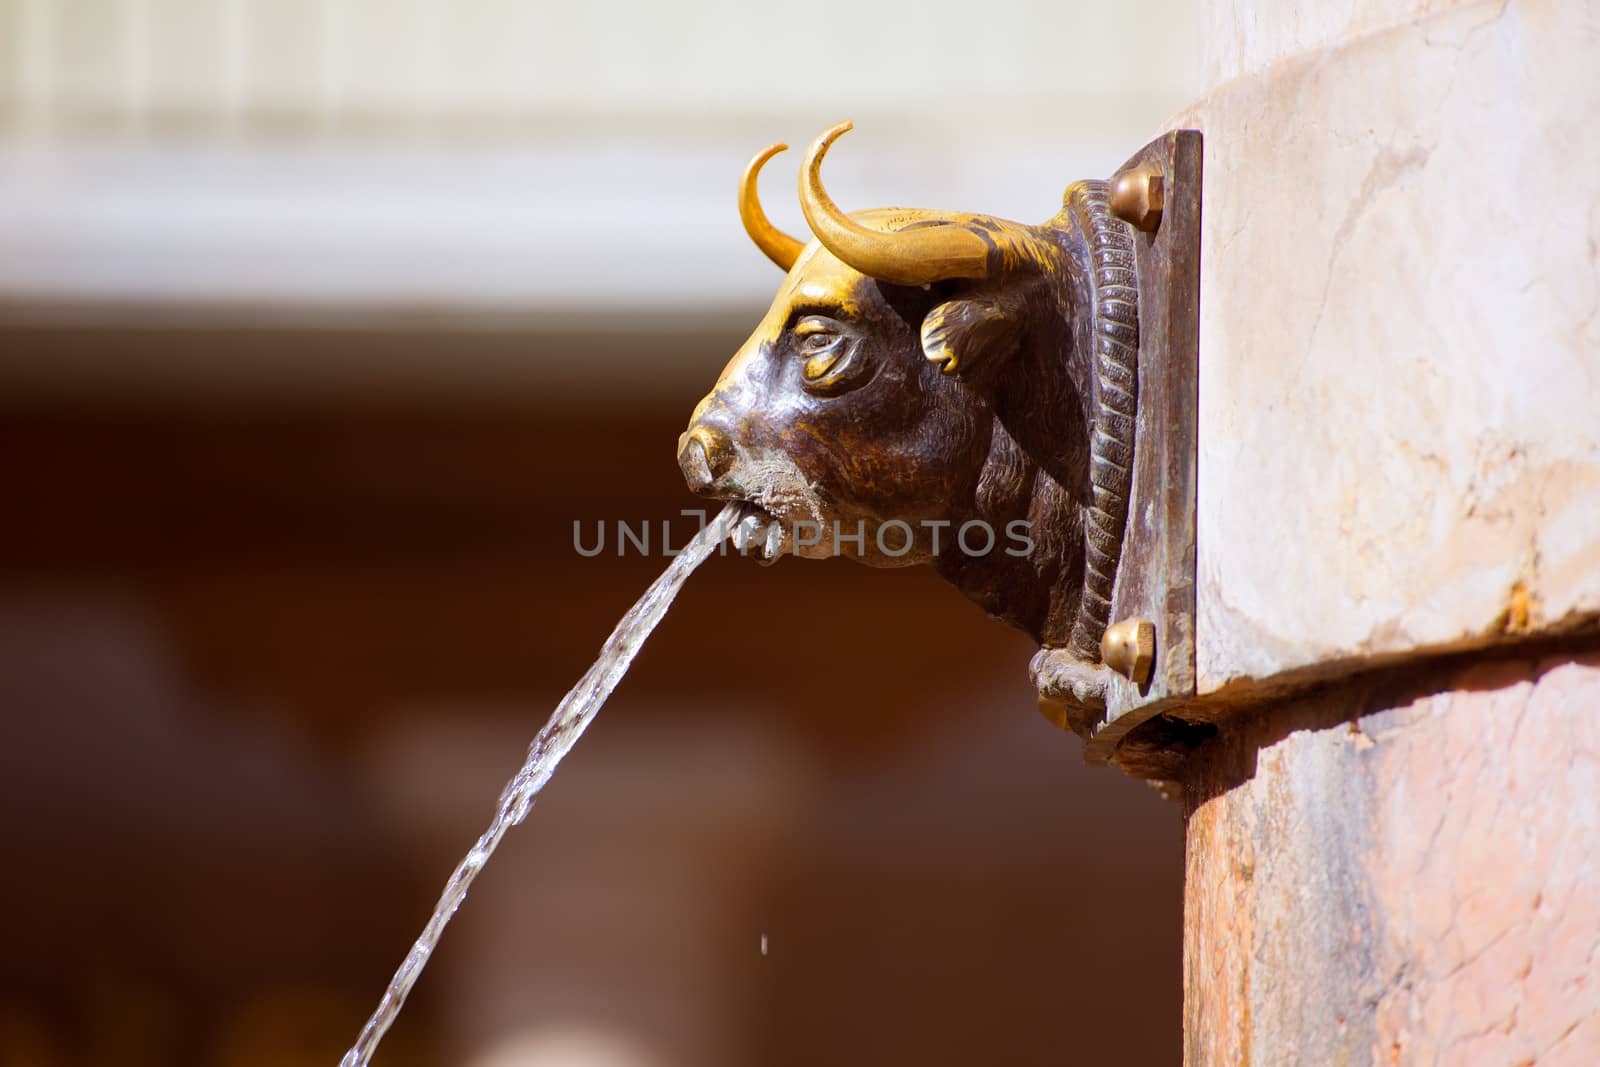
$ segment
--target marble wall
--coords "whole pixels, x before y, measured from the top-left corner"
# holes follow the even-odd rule
[[[1214,88],[1174,122],[1206,132],[1200,355],[1197,656],[1201,692],[1278,696],[1198,749],[1186,770],[1185,1063],[1596,1063],[1595,747],[1600,684],[1594,623],[1600,612],[1600,209],[1594,194],[1600,143],[1590,118],[1600,106],[1600,6],[1592,2],[1359,0],[1299,6],[1244,0],[1209,5],[1205,68]],[[1554,635],[1540,653],[1494,645]],[[1282,699],[1294,682],[1329,681],[1314,694]]]
[[[1280,706],[1209,747],[1190,781],[1185,919],[1185,1062],[1192,1066],[1242,1063],[1515,1065],[1600,1063],[1600,990],[1594,965],[1600,949],[1600,899],[1593,890],[1600,863],[1600,826],[1590,813],[1600,778],[1600,655],[1481,664],[1421,678],[1409,671],[1342,687]]]
[[[1600,167],[1600,139],[1590,118],[1600,109],[1600,4],[1575,2],[1433,3],[1350,0],[1337,5],[1211,4],[1202,38],[1214,89],[1173,123],[1202,127],[1206,136],[1200,376],[1198,667],[1202,693],[1244,687],[1271,677],[1341,673],[1359,664],[1579,625],[1600,611],[1600,211],[1592,188]]]

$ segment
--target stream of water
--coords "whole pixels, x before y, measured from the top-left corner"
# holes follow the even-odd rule
[[[691,573],[713,553],[743,515],[741,505],[729,504],[678,554],[616,626],[593,665],[565,697],[530,746],[526,760],[502,792],[490,824],[451,875],[426,926],[402,962],[352,1048],[341,1058],[340,1067],[365,1067],[397,1015],[439,941],[445,927],[465,898],[469,887],[508,830],[522,821],[556,768],[609,697]]]

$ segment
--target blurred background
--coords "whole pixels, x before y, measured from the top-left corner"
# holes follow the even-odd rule
[[[351,1041],[538,726],[663,560],[575,553],[573,522],[669,520],[691,506],[672,452],[690,410],[761,313],[780,278],[740,230],[732,191],[749,155],[778,138],[796,147],[768,167],[765,204],[782,227],[803,234],[792,181],[804,143],[844,116],[858,123],[829,159],[829,189],[847,209],[901,203],[1045,219],[1070,179],[1109,174],[1193,95],[1191,0],[771,5],[704,0],[553,5],[502,0],[0,0],[0,646],[0,1065],[331,1064]],[[526,824],[511,834],[451,929],[377,1062],[495,1067],[714,1067],[739,1064],[1176,1062],[1180,1040],[1181,813],[1140,782],[1082,764],[1080,744],[1035,714],[1025,665],[1033,648],[926,573],[787,559],[770,569],[732,557],[704,567]]]

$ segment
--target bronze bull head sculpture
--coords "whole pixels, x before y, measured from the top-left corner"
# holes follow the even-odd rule
[[[819,170],[830,145],[852,126],[846,121],[814,141],[801,168],[798,196],[815,240],[805,243],[774,228],[758,204],[756,181],[762,165],[785,145],[774,145],[755,156],[741,179],[738,206],[749,236],[787,275],[769,311],[696,409],[679,443],[678,460],[693,492],[748,504],[734,540],[765,555],[849,555],[875,567],[928,563],[985,611],[1040,640],[1056,673],[1082,668],[1078,679],[1054,679],[1089,712],[1104,693],[1098,663],[1127,512],[1136,386],[1137,316],[1131,230],[1108,210],[1105,182],[1077,182],[1067,189],[1060,213],[1036,227],[976,214],[904,209],[843,213],[823,188]]]

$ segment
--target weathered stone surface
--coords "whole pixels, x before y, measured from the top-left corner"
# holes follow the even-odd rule
[[[1452,677],[1359,683],[1270,710],[1217,739],[1195,756],[1189,781],[1185,956],[1186,1064],[1302,1063],[1499,1065],[1600,1063],[1600,765],[1600,652],[1580,657],[1484,665]]]
[[[1600,209],[1575,176],[1600,173],[1600,77],[1600,3],[1343,0],[1312,6],[1245,1],[1204,5],[1211,94],[1174,122],[1206,132],[1201,308],[1196,652],[1199,690],[1215,711],[1288,691],[1309,679],[1345,679],[1331,688],[1225,719],[1183,766],[1188,812],[1185,975],[1188,1064],[1600,1064],[1600,651],[1467,664],[1437,654],[1591,625],[1600,608]]]
[[[1210,4],[1212,72],[1233,78],[1176,121],[1206,131],[1201,327],[1197,665],[1201,693],[1299,671],[1340,672],[1342,666],[1567,625],[1600,611],[1600,221],[1592,186],[1600,167],[1600,77],[1600,8],[1592,3],[1422,3],[1417,0],[1350,0],[1314,14],[1302,5]]]
[[[1209,3],[1204,5],[1203,78],[1206,84],[1216,86],[1228,80],[1258,72],[1279,60],[1311,50],[1329,47],[1460,7],[1472,6],[1474,0],[1326,0],[1318,4],[1248,3]]]

